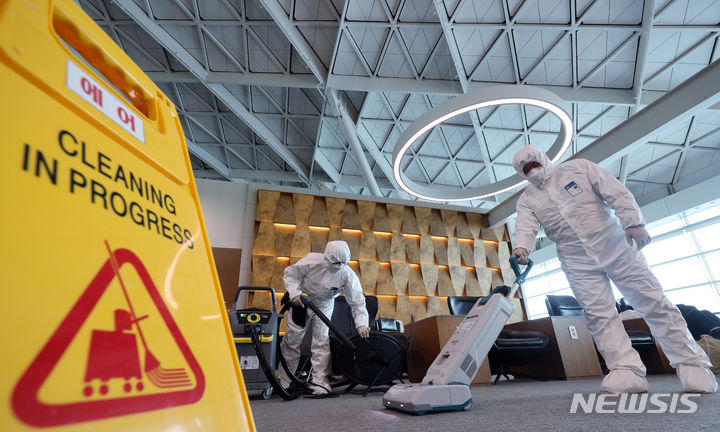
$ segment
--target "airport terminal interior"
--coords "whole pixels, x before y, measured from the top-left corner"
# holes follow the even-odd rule
[[[0,88],[4,94],[1,162],[6,240],[0,251],[0,272],[7,277],[3,295],[2,341],[9,349],[2,357],[2,430],[297,431],[540,430],[717,430],[720,363],[720,0],[9,0],[0,2]]]

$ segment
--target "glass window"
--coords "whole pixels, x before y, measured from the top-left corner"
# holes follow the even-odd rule
[[[652,265],[669,261],[675,259],[689,256],[697,253],[697,249],[693,241],[691,236],[685,233],[680,234],[657,242],[652,242],[642,250],[649,264]]]
[[[692,224],[715,217],[720,215],[720,205],[714,205],[712,207],[692,213],[693,212],[688,212],[687,217],[688,224]]]
[[[658,279],[666,291],[675,288],[685,287],[710,282],[710,279],[704,264],[699,257],[691,257],[689,258],[652,267],[652,271]]]
[[[699,246],[702,251],[710,251],[720,248],[720,222],[711,225],[693,230],[692,232]]]
[[[529,319],[534,319],[539,318],[544,316],[548,316],[547,309],[545,303],[545,295],[540,296],[530,297],[527,300],[527,311]]]
[[[716,281],[720,281],[720,251],[712,253],[708,254],[707,253],[704,257],[706,261],[712,278]]]
[[[647,226],[647,230],[652,237],[655,237],[660,235],[683,227],[684,223],[680,216],[676,215],[662,220],[654,223]]]
[[[720,311],[720,299],[713,285],[709,284],[670,291],[666,291],[666,295],[673,303],[678,304],[691,305],[696,307],[701,310]]]

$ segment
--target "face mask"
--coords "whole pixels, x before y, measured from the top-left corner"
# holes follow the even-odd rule
[[[330,270],[334,272],[341,270],[344,265],[344,263],[331,263],[327,265],[329,269]]]
[[[531,170],[530,170],[526,176],[529,181],[534,182],[541,182],[543,179],[545,175],[545,169],[542,167],[538,167]]]

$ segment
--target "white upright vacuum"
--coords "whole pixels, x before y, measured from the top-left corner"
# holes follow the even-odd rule
[[[472,404],[470,385],[477,372],[514,309],[511,300],[529,272],[533,264],[530,259],[527,266],[521,273],[516,257],[509,258],[511,266],[517,278],[511,287],[498,287],[488,296],[479,298],[431,365],[421,383],[397,384],[390,388],[383,398],[383,404],[388,408],[408,413],[421,415],[427,412],[470,409]]]

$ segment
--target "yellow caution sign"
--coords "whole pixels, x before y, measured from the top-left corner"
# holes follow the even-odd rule
[[[0,328],[3,353],[0,368],[0,424],[3,430],[29,430],[71,426],[73,430],[152,430],[247,431],[255,429],[202,217],[182,131],[174,105],[73,1],[9,0],[0,3],[0,90],[1,94],[0,199],[3,204],[0,273],[2,277]]]

